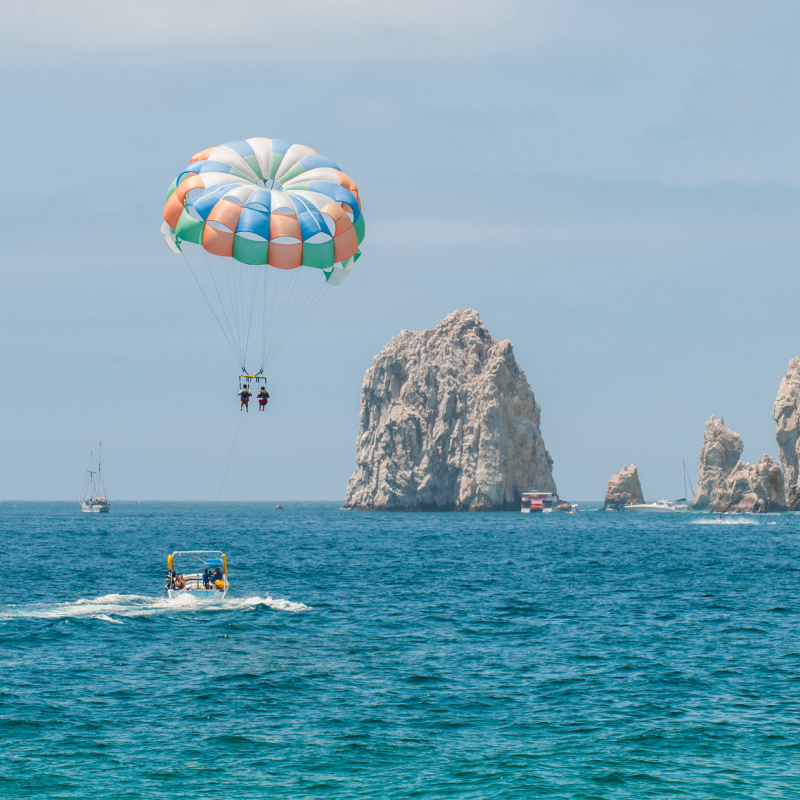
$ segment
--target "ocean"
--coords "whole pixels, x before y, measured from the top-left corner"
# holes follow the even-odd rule
[[[349,512],[332,503],[199,503],[114,503],[110,515],[82,515],[77,503],[0,503],[0,534],[5,574],[0,620],[0,798],[19,798],[533,798],[797,798],[800,793],[800,517],[790,514],[717,518],[702,514],[638,515],[597,511],[548,515]],[[231,589],[225,600],[164,599],[166,553],[203,547],[226,551]]]

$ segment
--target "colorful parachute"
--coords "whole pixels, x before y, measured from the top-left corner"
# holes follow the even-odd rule
[[[245,373],[251,335],[260,329],[262,341],[261,372],[275,352],[312,308],[325,285],[338,285],[346,278],[359,256],[365,229],[357,186],[337,165],[307,146],[276,139],[254,138],[226,143],[197,153],[169,188],[164,210],[162,232],[170,249],[183,253]]]

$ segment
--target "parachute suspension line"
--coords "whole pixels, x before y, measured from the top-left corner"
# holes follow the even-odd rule
[[[192,275],[208,305],[224,336],[226,341],[237,359],[238,361],[238,355],[232,341],[219,318],[203,287],[189,261],[182,249],[181,252],[188,267]]]
[[[223,262],[225,266],[225,273],[228,291],[228,296],[236,334],[236,338],[239,348],[239,360],[242,365],[243,371],[246,371],[243,361],[243,351],[238,312],[238,294],[236,290],[236,278],[234,260],[227,257]]]
[[[257,292],[258,287],[259,269],[257,266],[252,266],[253,274],[253,278],[250,303],[250,308],[248,318],[247,329],[245,337],[245,348],[243,361],[246,362],[249,345],[253,319]]]
[[[234,327],[231,322],[226,310],[225,305],[220,293],[215,276],[215,272],[208,257],[208,253],[201,247],[205,260],[209,278],[214,288],[216,294],[230,334],[229,343],[237,361],[241,363],[241,349],[237,350],[235,346],[236,338]],[[212,306],[212,312],[214,311]],[[226,333],[226,339],[228,338]]]
[[[262,372],[266,361],[266,354],[268,350],[268,345],[271,340],[273,328],[275,320],[275,301],[277,293],[279,274],[276,269],[274,276],[271,298],[269,317],[265,336],[262,349]],[[270,271],[268,267],[266,270],[267,278],[267,282],[269,282]]]
[[[323,281],[315,287],[312,282],[321,277],[314,268],[306,268],[304,274],[298,283],[294,297],[289,300],[290,312],[288,320],[270,343],[270,347],[265,354],[265,365],[272,359],[302,323],[313,309],[324,292],[327,284]]]
[[[283,294],[280,307],[277,318],[275,322],[275,329],[272,335],[271,339],[277,338],[278,334],[283,328],[283,323],[287,310],[287,306],[291,297],[293,287],[297,280],[297,275],[298,269],[293,269],[288,280],[288,285]]]
[[[291,271],[291,276],[287,277],[289,284],[286,288],[281,299],[281,304],[277,319],[275,321],[275,329],[272,331],[266,352],[264,354],[264,362],[265,366],[271,359],[275,341],[282,336],[286,328],[284,322],[289,314],[294,300],[293,294],[295,286],[297,282],[297,274],[303,267],[299,267]],[[278,279],[276,275],[276,283]]]
[[[320,287],[314,290],[312,294],[306,299],[300,311],[297,315],[293,323],[277,341],[273,345],[262,369],[266,366],[266,363],[273,358],[291,336],[298,329],[313,310],[325,294],[327,286],[327,283],[323,281]]]
[[[262,360],[261,367],[263,373],[264,365],[264,357],[266,352],[267,342],[267,308],[269,296],[268,291],[269,276],[270,272],[269,267],[265,266],[262,272],[263,282],[262,326],[262,331],[261,342],[262,340],[261,355]]]
[[[233,441],[223,477],[221,488],[217,498],[218,502],[221,500],[221,496],[224,488],[225,482],[231,461],[238,435],[238,433],[242,418],[241,411],[239,415],[239,420],[236,427]]]

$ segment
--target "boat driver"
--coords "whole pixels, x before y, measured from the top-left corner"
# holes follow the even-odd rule
[[[224,577],[221,568],[218,566],[212,576],[210,576],[212,587],[218,590],[224,590]]]

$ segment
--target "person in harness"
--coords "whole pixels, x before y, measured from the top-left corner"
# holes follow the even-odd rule
[[[259,410],[262,411],[264,410],[269,400],[270,396],[265,384],[259,391],[257,395],[259,406]]]
[[[252,395],[247,384],[245,384],[242,389],[239,390],[238,395],[240,398],[240,410],[245,409],[249,414],[249,400]]]

